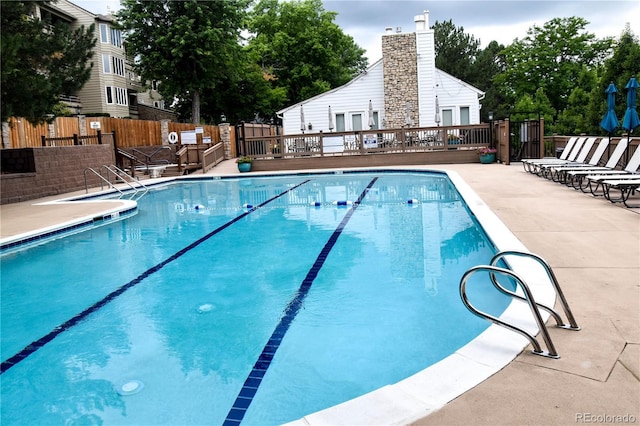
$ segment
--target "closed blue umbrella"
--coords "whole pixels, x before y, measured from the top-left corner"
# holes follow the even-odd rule
[[[630,133],[636,128],[640,126],[640,121],[636,107],[636,98],[637,90],[639,85],[637,81],[633,76],[631,78],[625,87],[627,90],[627,108],[624,117],[622,127]]]
[[[631,77],[625,88],[627,89],[627,108],[623,120],[622,126],[627,132],[627,142],[629,141],[631,132],[640,125],[640,120],[636,108],[636,94],[638,87],[638,83],[634,77]],[[629,152],[627,148],[626,155],[626,159],[628,162]]]
[[[616,130],[619,125],[619,123],[615,113],[615,94],[617,93],[617,89],[613,83],[611,83],[605,91],[607,94],[607,111],[600,124],[601,127],[610,134]]]

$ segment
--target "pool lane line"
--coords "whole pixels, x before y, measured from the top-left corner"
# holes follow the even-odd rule
[[[305,277],[295,295],[285,308],[284,313],[245,381],[238,395],[223,424],[225,426],[239,425],[246,413],[287,331],[300,309],[314,281],[333,247],[353,214],[379,177],[374,177],[358,198],[352,205],[330,237]]]
[[[272,202],[299,187],[309,182],[312,179],[308,179],[298,184],[244,212],[230,221],[224,224],[182,249],[163,261],[147,270],[134,279],[115,290],[102,299],[80,313],[55,328],[50,332],[44,336],[28,345],[19,352],[1,363],[0,366],[0,375],[32,354],[63,332],[78,324],[88,316],[94,312],[100,309],[119,296],[168,264],[172,262],[207,240],[213,236],[237,222],[256,210]]]

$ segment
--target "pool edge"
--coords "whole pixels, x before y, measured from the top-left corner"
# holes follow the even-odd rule
[[[528,339],[493,324],[480,335],[448,357],[429,367],[396,383],[388,385],[337,405],[310,414],[285,424],[289,426],[339,424],[407,424],[431,414],[500,371],[517,357],[529,344]],[[528,251],[522,243],[472,189],[457,172],[436,168],[407,170],[413,172],[440,172],[447,175],[498,251],[509,250]],[[553,306],[556,295],[543,271],[538,266],[527,260],[515,258],[509,260],[511,268],[528,283],[538,302]],[[537,334],[537,326],[525,305],[514,299],[499,318],[509,319],[533,334]],[[543,320],[547,320],[549,315],[543,311]],[[384,169],[392,171],[399,169]]]

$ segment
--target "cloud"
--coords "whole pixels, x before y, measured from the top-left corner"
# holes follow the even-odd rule
[[[336,23],[362,47],[366,49],[370,63],[380,58],[381,37],[386,27],[396,28],[401,26],[403,32],[412,32],[415,28],[413,17],[428,9],[430,16],[430,24],[451,20],[456,27],[463,27],[465,32],[480,40],[482,48],[494,40],[506,45],[517,38],[521,39],[525,37],[528,29],[535,25],[541,26],[551,19],[578,16],[590,22],[586,29],[598,37],[618,37],[633,16],[640,16],[640,1],[593,1],[585,0],[563,1],[484,1],[479,0],[471,1],[357,0],[323,0],[324,9],[337,12]],[[637,36],[639,31],[632,25],[631,29]]]
[[[590,22],[586,29],[600,38],[608,36],[619,37],[628,21],[631,25],[631,29],[636,36],[640,35],[637,19],[631,19],[640,16],[640,2],[633,0],[566,0],[562,1],[538,0],[452,0],[427,1],[405,0],[323,0],[324,10],[337,12],[336,22],[346,34],[351,35],[357,44],[366,50],[370,64],[381,57],[381,37],[387,27],[392,27],[394,32],[399,27],[405,32],[411,32],[415,30],[414,16],[422,14],[425,9],[430,11],[430,24],[451,20],[456,27],[463,27],[465,32],[480,40],[482,48],[494,40],[505,45],[510,44],[516,38],[522,39],[533,25],[541,26],[550,19],[578,16]],[[94,13],[105,14],[110,10],[115,11],[120,8],[119,0],[77,0],[73,2]]]

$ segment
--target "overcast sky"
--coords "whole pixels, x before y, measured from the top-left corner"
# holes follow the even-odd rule
[[[392,27],[395,32],[398,26],[405,32],[415,32],[414,16],[421,14],[427,9],[430,13],[430,27],[437,21],[443,22],[451,19],[456,28],[462,26],[465,32],[480,40],[482,48],[493,40],[505,45],[509,44],[516,38],[524,38],[528,29],[534,25],[542,26],[546,22],[554,18],[577,16],[584,18],[590,23],[586,29],[598,37],[612,36],[619,37],[626,23],[630,23],[631,29],[636,36],[640,36],[640,0],[594,0],[556,1],[498,0],[494,1],[478,0],[460,1],[454,0],[438,1],[390,0],[323,0],[325,9],[337,12],[336,22],[345,32],[353,37],[358,45],[367,50],[366,54],[370,64],[381,58],[381,36],[387,27]],[[105,14],[109,9],[115,12],[119,7],[119,0],[70,0],[91,12]]]

